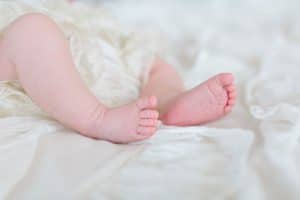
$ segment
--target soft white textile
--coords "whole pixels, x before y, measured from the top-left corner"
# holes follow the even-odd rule
[[[300,5],[298,1],[257,0],[233,1],[205,1],[201,3],[197,1],[163,1],[125,1],[105,4],[108,13],[115,15],[124,26],[120,30],[135,29],[157,42],[153,48],[160,47],[168,60],[180,70],[184,76],[188,87],[194,86],[217,72],[232,71],[236,76],[239,93],[239,100],[232,114],[222,120],[207,126],[182,128],[162,126],[153,138],[141,143],[126,145],[118,145],[86,138],[67,130],[55,122],[41,115],[15,86],[10,83],[1,87],[0,100],[0,199],[167,199],[222,199],[263,200],[300,199],[299,183],[300,173],[300,147],[299,143],[300,125],[300,88],[299,84],[300,68]],[[122,67],[108,74],[108,79],[99,79],[99,84],[94,83],[101,74],[104,60],[99,58],[94,60],[93,66],[102,66],[91,71],[87,70],[88,76],[83,75],[94,91],[109,104],[116,105],[134,98],[137,94],[139,83],[136,77],[139,72],[135,70],[125,73]],[[116,49],[108,46],[100,54],[95,47],[87,46],[92,55],[99,56],[104,52],[110,62],[119,63],[120,55],[115,53]],[[101,23],[106,25],[104,31],[116,28],[108,15]],[[92,32],[96,26],[87,22],[86,27]],[[143,45],[139,44],[132,48],[144,51]],[[108,88],[115,84],[112,95]],[[141,62],[138,58],[130,57],[135,62]],[[61,18],[68,18],[67,11]],[[83,14],[90,18],[86,9]],[[6,7],[1,4],[0,11]],[[119,31],[111,31],[109,35]]]

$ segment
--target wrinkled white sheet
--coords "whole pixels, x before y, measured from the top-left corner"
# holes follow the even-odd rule
[[[106,3],[105,8],[119,19],[126,29],[137,29],[149,34],[158,41],[165,53],[165,57],[181,71],[189,88],[218,72],[232,71],[236,76],[239,93],[239,100],[232,114],[221,120],[208,126],[179,128],[162,126],[153,138],[141,143],[126,145],[118,145],[86,138],[67,130],[55,122],[38,115],[30,115],[31,110],[22,115],[11,113],[0,117],[0,199],[191,199],[240,199],[245,200],[278,199],[300,199],[299,182],[300,174],[300,147],[299,143],[300,125],[300,87],[298,81],[300,74],[300,5],[298,1],[256,0],[246,0],[241,2],[229,1],[187,1],[186,3],[173,1],[151,1],[140,3],[133,1]],[[133,93],[127,97],[134,97]]]

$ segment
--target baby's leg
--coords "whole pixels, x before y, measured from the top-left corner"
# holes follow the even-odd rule
[[[16,76],[30,97],[49,114],[61,122],[87,136],[119,143],[123,143],[141,140],[149,137],[155,132],[156,128],[158,114],[154,109],[156,106],[156,97],[146,97],[128,105],[113,109],[108,109],[98,101],[96,97],[92,94],[84,84],[74,66],[68,43],[63,34],[59,29],[56,24],[47,17],[41,14],[29,14],[21,17],[11,24],[5,31],[2,41],[3,52],[7,55],[6,59],[11,63],[9,71],[14,71]]]

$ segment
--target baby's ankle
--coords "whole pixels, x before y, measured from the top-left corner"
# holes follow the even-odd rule
[[[82,131],[85,136],[86,134],[86,136],[98,139],[103,139],[102,136],[102,131],[104,124],[104,118],[106,118],[108,111],[111,110],[111,109],[99,104],[95,109],[91,115],[90,119],[88,120],[87,125],[84,130],[85,131]]]

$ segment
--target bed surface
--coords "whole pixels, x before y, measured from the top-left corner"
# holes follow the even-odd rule
[[[239,93],[238,102],[232,113],[222,120],[205,126],[180,128],[161,126],[154,137],[144,142],[126,145],[118,145],[86,138],[66,129],[54,122],[30,116],[0,118],[0,199],[161,199],[222,199],[261,200],[300,199],[299,183],[300,177],[300,86],[299,82],[300,72],[300,4],[297,0],[281,1],[262,0],[232,1],[187,1],[158,1],[121,1],[105,2],[104,7],[119,20],[124,27],[143,30],[154,35],[159,33],[157,40],[164,41],[166,59],[179,69],[186,81],[187,87],[192,87],[216,73],[226,71],[234,72]]]

